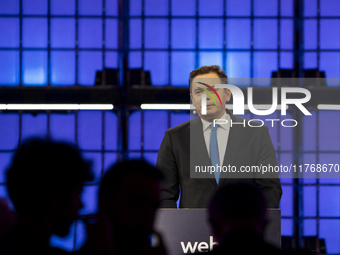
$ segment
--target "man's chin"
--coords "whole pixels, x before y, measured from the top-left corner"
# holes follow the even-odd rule
[[[214,112],[210,112],[208,110],[206,115],[201,115],[200,117],[205,120],[212,122],[214,119],[218,119],[220,118],[218,114],[219,113]]]

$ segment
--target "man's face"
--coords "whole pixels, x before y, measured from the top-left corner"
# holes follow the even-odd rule
[[[196,110],[200,117],[210,122],[211,122],[215,119],[221,118],[225,112],[225,103],[230,100],[231,94],[230,90],[222,88],[215,88],[215,84],[220,84],[221,82],[220,78],[217,73],[211,72],[212,73],[198,75],[193,78],[191,85],[191,94],[190,94],[192,102],[196,109]],[[206,115],[202,115],[201,106],[202,97],[203,93],[207,95],[207,99],[206,103],[207,107],[206,111]],[[222,106],[216,94],[209,88],[201,83],[209,85],[215,89],[219,96],[222,102]],[[216,102],[216,106],[214,101],[209,94],[202,89],[208,90],[213,96]]]

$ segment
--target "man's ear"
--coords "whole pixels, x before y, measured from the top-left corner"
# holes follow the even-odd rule
[[[194,102],[193,97],[191,92],[190,95],[191,103],[196,107],[194,104]]]
[[[227,100],[225,101],[229,102],[231,98],[232,93],[231,92],[229,89],[225,89],[226,91],[227,97],[226,98]]]

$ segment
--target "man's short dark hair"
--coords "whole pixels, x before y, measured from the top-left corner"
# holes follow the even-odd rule
[[[130,161],[125,161],[121,163],[118,163],[109,168],[103,177],[100,185],[99,194],[99,198],[109,199],[113,199],[117,194],[119,187],[125,183],[121,183],[125,177],[131,175],[135,174],[150,177],[160,181],[163,179],[162,173],[156,168],[143,160],[128,160]]]
[[[190,71],[189,85],[189,89],[191,93],[191,80],[195,77],[202,74],[207,74],[212,72],[217,74],[220,78],[228,78],[224,71],[219,67],[221,66],[215,65],[211,65],[207,66],[203,66],[196,69],[191,72]]]
[[[262,218],[266,213],[266,206],[267,208],[266,200],[264,196],[257,186],[255,186],[249,183],[238,182],[234,183],[228,184],[218,189],[211,199],[209,205],[209,212],[212,213],[222,219],[239,219]]]
[[[37,217],[44,214],[45,210],[49,209],[50,201],[56,196],[70,196],[71,190],[87,181],[93,180],[93,177],[89,163],[84,161],[79,152],[78,148],[68,143],[47,141],[40,139],[31,139],[24,142],[18,149],[14,156],[11,164],[6,173],[8,193],[18,214],[23,214]]]

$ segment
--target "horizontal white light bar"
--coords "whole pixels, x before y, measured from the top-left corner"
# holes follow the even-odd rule
[[[190,110],[190,104],[143,104],[139,107],[144,110]],[[194,109],[193,107],[192,109]]]
[[[115,107],[111,104],[0,104],[0,110],[111,110]]]
[[[318,104],[320,105],[317,105],[317,108],[320,110],[340,110],[340,105],[323,104]]]
[[[142,104],[141,107],[141,109],[146,110],[187,110],[194,109],[193,105],[187,104]],[[272,106],[271,105],[267,104],[254,104],[255,109],[268,109]],[[231,104],[226,104],[226,108],[231,109],[233,109],[233,105]],[[281,109],[281,105],[277,105],[277,110],[279,110]],[[243,109],[247,110],[249,109],[247,105],[244,105],[245,108]],[[286,109],[288,109],[288,106],[286,106]]]

